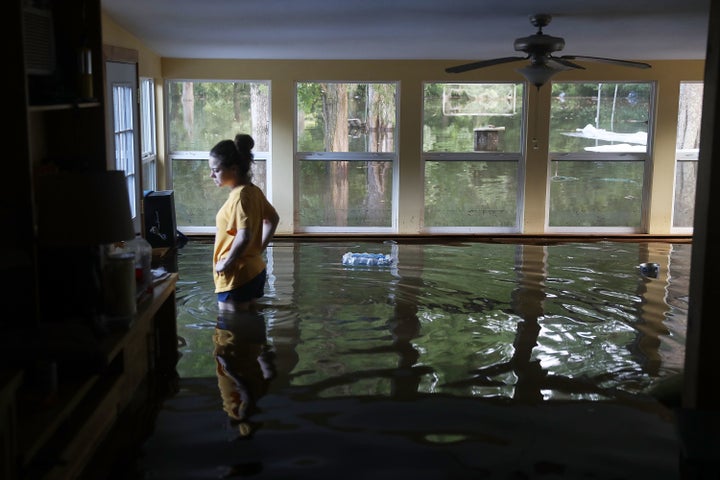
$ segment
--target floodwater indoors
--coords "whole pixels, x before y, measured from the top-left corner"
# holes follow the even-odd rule
[[[158,479],[235,478],[312,479],[382,479],[637,478],[679,479],[679,448],[672,411],[648,392],[679,375],[683,366],[691,244],[599,241],[542,245],[480,242],[326,241],[276,240],[268,250],[268,282],[259,312],[227,318],[218,315],[210,270],[212,244],[192,239],[178,255],[179,391],[164,402],[135,467],[139,478]],[[391,254],[396,261],[389,267],[343,266],[341,259],[347,251]],[[657,265],[651,274],[641,264]]]

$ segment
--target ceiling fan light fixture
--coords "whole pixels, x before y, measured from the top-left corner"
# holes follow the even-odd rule
[[[524,76],[527,81],[536,86],[538,89],[547,82],[559,71],[545,64],[531,64],[531,65],[521,68],[515,70]]]

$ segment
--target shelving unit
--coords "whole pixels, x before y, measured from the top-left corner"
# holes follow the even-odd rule
[[[37,232],[38,177],[64,171],[82,172],[106,170],[107,148],[104,96],[104,74],[100,0],[11,0],[3,20],[8,52],[8,116],[14,129],[7,137],[12,154],[3,165],[4,180],[0,195],[0,217],[4,230],[0,240],[0,274],[11,281],[2,291],[3,314],[0,318],[0,444],[2,448],[0,479],[30,479],[79,478],[98,448],[133,403],[144,402],[154,383],[174,378],[177,350],[175,295],[176,273],[155,286],[154,294],[142,301],[131,325],[123,331],[100,331],[86,317],[76,322],[58,317],[56,309],[47,307],[49,296],[39,274],[56,251],[49,252],[39,242]],[[96,298],[87,298],[87,303],[95,305]],[[61,270],[56,280],[64,280]],[[71,290],[76,286],[68,278]]]
[[[99,0],[58,0],[42,1],[14,0],[20,3],[26,86],[26,106],[30,114],[27,133],[32,169],[35,173],[43,167],[64,170],[104,170],[106,155],[105,118],[103,104],[104,87],[102,54],[101,13]],[[92,62],[86,62],[89,56]]]
[[[40,394],[31,386],[17,388],[17,436],[13,450],[17,453],[18,479],[65,479],[78,477],[130,402],[136,397],[144,383],[174,382],[177,359],[175,289],[178,274],[174,273],[154,288],[153,296],[143,301],[129,329],[97,337],[81,329],[68,329],[64,331],[51,327],[44,334],[43,346],[50,350],[59,346],[60,369],[63,355],[75,362],[87,363],[85,368],[76,369],[66,378],[62,374],[55,390]]]
[[[4,163],[3,170],[6,180],[0,192],[0,218],[5,226],[1,241],[0,273],[3,277],[16,280],[3,292],[1,299],[8,309],[0,322],[0,330],[37,327],[41,322],[39,307],[42,301],[37,272],[40,254],[37,241],[36,176],[62,170],[81,171],[106,169],[106,141],[103,93],[104,89],[100,0],[11,0],[3,20],[6,24],[2,34],[7,36],[9,69],[6,76],[9,80],[6,116],[11,120],[13,131],[7,138],[13,157]],[[90,59],[92,77],[83,74],[81,58]],[[93,93],[88,97],[88,84]]]

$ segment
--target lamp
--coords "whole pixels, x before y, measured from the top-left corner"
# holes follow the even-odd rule
[[[39,282],[42,318],[46,321],[63,321],[76,317],[95,322],[102,307],[102,285],[101,278],[103,245],[133,239],[135,235],[131,214],[128,191],[124,171],[100,171],[96,172],[66,172],[40,176],[37,180],[37,195],[36,200],[39,249]]]
[[[516,69],[516,71],[523,75],[527,81],[536,86],[538,89],[548,81],[549,81],[551,77],[558,73],[558,70],[554,69],[543,63],[532,63],[528,66],[523,68]]]

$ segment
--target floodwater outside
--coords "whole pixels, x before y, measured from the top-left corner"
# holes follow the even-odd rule
[[[180,392],[165,402],[140,464],[148,478],[222,478],[245,475],[262,478],[385,478],[412,473],[414,478],[507,478],[507,472],[523,475],[564,472],[567,478],[633,478],[631,469],[642,466],[643,478],[678,478],[675,430],[664,408],[649,393],[656,385],[679,375],[683,367],[691,244],[599,241],[542,245],[464,241],[303,241],[279,239],[267,250],[268,282],[259,313],[219,317],[211,277],[211,241],[192,240],[178,252],[178,316]],[[342,257],[347,251],[392,254],[392,266],[368,267],[342,265]]]

